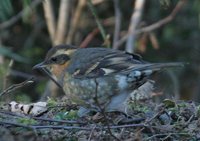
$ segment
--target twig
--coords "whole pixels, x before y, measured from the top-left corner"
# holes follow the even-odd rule
[[[173,20],[182,7],[183,7],[187,0],[179,0],[179,1],[173,10],[170,15],[163,19],[149,26],[141,28],[141,29],[136,30],[137,34],[144,32],[149,32],[158,28],[164,25],[165,24],[166,24]]]
[[[56,35],[54,41],[55,39],[55,43],[56,45],[59,44],[64,43],[64,41],[67,29],[67,20],[69,19],[70,11],[69,13],[70,5],[70,0],[61,0],[60,5],[59,11],[59,15],[57,25]]]
[[[95,127],[88,127],[74,126],[54,125],[28,125],[20,124],[12,122],[4,121],[0,121],[0,124],[3,125],[9,125],[18,127],[22,127],[32,129],[47,129],[45,128],[60,129],[68,130],[72,129],[85,130],[103,129],[108,129],[108,127],[107,126],[99,127],[100,126],[93,128]],[[131,125],[126,125],[114,126],[110,126],[110,129],[128,128],[137,127],[147,127],[143,124],[129,124]]]
[[[121,24],[121,13],[119,5],[119,0],[113,0],[114,2],[115,16],[115,28],[113,40],[113,48],[116,49],[117,49],[117,48],[116,44],[119,39],[120,30]]]
[[[139,127],[149,127],[147,125],[141,124],[129,124],[127,125],[122,125],[110,126],[110,129],[115,129],[122,128],[126,128]],[[105,128],[105,127],[104,126],[104,128]]]
[[[91,131],[90,135],[89,136],[88,141],[90,141],[94,132],[96,125],[95,125]]]
[[[188,0],[179,0],[179,1],[173,10],[168,16],[163,19],[162,19],[159,21],[148,26],[138,29],[136,29],[134,33],[135,35],[145,32],[149,32],[158,28],[170,22],[175,18],[177,14],[186,2]],[[122,45],[127,39],[129,36],[129,35],[133,34],[132,32],[128,32],[127,35],[126,35],[119,40],[116,45],[118,47]]]
[[[9,87],[6,89],[1,93],[0,92],[0,97],[6,94],[8,94],[15,90],[25,86],[25,85],[30,84],[34,82],[33,79],[33,77],[32,77],[28,79],[23,82],[22,82],[18,84],[14,84]]]
[[[96,22],[101,34],[104,41],[104,43],[107,39],[106,33],[97,15],[97,13],[91,1],[92,0],[88,0],[88,4],[89,8],[91,11],[94,17]]]
[[[21,19],[25,11],[32,9],[39,5],[42,1],[43,0],[35,0],[27,7],[26,7],[16,15],[11,18],[8,20],[0,24],[0,30],[7,28],[11,26],[19,20]]]
[[[155,114],[152,118],[146,120],[144,124],[145,125],[150,124],[150,122],[156,118],[162,113],[164,112],[164,109],[161,110]],[[149,126],[150,130],[153,134],[155,134],[155,130],[154,132],[153,128],[158,128],[156,127]],[[140,131],[144,130],[146,128],[142,127],[144,128],[140,129]],[[159,126],[159,128],[160,128],[160,127]]]
[[[0,110],[0,113],[2,113],[6,115],[15,116],[13,117],[25,118],[30,119],[31,118],[32,119],[44,121],[53,122],[61,123],[72,124],[86,124],[86,122],[77,121],[73,120],[59,120],[47,118],[39,117],[25,116],[27,115],[17,114],[15,113],[2,110]]]
[[[87,46],[92,39],[100,32],[99,28],[94,28],[96,29],[92,29],[94,30],[88,34],[85,38],[80,45],[81,49],[82,48],[88,47]],[[113,20],[114,22],[113,18],[110,18],[106,19],[101,23],[105,26],[109,26],[114,24]]]
[[[17,70],[13,70],[13,68],[10,72],[11,77],[12,76],[15,76],[20,77],[26,79],[32,77],[36,77],[36,75],[31,74],[23,72]],[[42,78],[37,78],[37,80],[42,80]]]
[[[85,48],[94,37],[96,35],[99,33],[99,29],[97,28],[95,28],[92,32],[87,35],[87,36],[80,45],[81,48]]]
[[[10,125],[18,127],[22,127],[30,129],[45,129],[49,128],[54,129],[61,129],[68,130],[72,129],[85,130],[91,130],[91,128],[87,127],[73,126],[61,126],[57,125],[59,126],[49,125],[26,125],[12,122],[4,121],[0,121],[0,124],[3,125]]]
[[[171,135],[169,136],[174,135],[189,135],[189,133],[163,133],[159,134],[156,134],[152,136],[145,139],[146,140],[152,140],[152,138],[162,136],[167,136]]]
[[[86,0],[79,0],[78,3],[75,13],[73,17],[73,18],[70,29],[68,35],[66,39],[66,43],[69,44],[71,44],[72,40],[74,37],[75,32],[77,28],[78,22],[79,24],[80,17],[82,13],[82,11],[86,4]]]
[[[45,0],[43,1],[43,5],[44,13],[48,29],[51,39],[51,40],[53,43],[54,45],[54,41],[56,26],[54,12],[52,4],[52,1],[50,0]]]
[[[13,65],[13,61],[14,62],[11,58],[9,65],[8,65],[6,74],[4,78],[3,85],[3,89],[6,89],[7,85],[9,81],[9,78],[11,73],[11,69]]]
[[[63,123],[72,124],[86,124],[86,122],[77,121],[69,120],[59,120],[47,118],[37,117],[30,117],[36,120],[39,120],[51,122]]]
[[[0,125],[9,125],[18,127],[22,127],[30,129],[34,129],[34,127],[32,126],[22,124],[11,122],[4,121],[0,121]]]
[[[109,124],[108,119],[104,110],[104,106],[102,109],[101,105],[98,100],[98,85],[99,85],[96,78],[94,80],[96,85],[95,92],[95,98],[94,99],[97,105],[100,110],[100,111],[104,118],[106,123],[109,134],[115,139],[119,141],[121,140],[117,138],[112,132]]]
[[[37,120],[47,121],[52,122],[64,123],[71,124],[86,124],[86,122],[77,121],[67,120],[59,120],[46,118],[38,117],[32,117],[23,115],[15,114],[15,113],[2,110],[0,110],[0,113],[3,113],[4,114],[13,116],[23,118],[31,118]],[[109,126],[110,129],[128,128],[137,127],[149,127],[148,125],[144,124],[126,124],[124,125],[119,125]],[[93,127],[88,127],[88,131],[90,128],[90,130],[99,129],[108,129],[108,126],[97,126]],[[162,126],[152,126],[152,128],[159,129],[160,131],[161,127]],[[55,126],[55,128],[60,128],[61,130],[65,126]],[[51,128],[52,126],[49,127],[45,126],[43,127],[46,128]],[[162,128],[162,130],[164,130],[167,128]],[[41,128],[42,128],[42,126],[38,127]]]
[[[136,0],[135,3],[135,5],[133,13],[131,17],[131,20],[130,25],[128,31],[128,32],[133,34],[129,34],[128,38],[127,36],[126,48],[126,51],[130,53],[133,53],[134,51],[134,47],[136,36],[135,32],[138,25],[140,21],[144,5],[145,1],[146,0]]]
[[[166,110],[162,109],[160,111],[156,113],[153,117],[145,121],[145,124],[149,124],[150,122],[156,118]]]

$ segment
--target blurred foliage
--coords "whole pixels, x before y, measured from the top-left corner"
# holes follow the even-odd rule
[[[57,105],[57,101],[51,98],[48,98],[47,102],[47,106],[50,107],[56,106]]]
[[[72,110],[68,111],[62,111],[58,113],[55,115],[55,119],[60,120],[72,120],[77,118],[78,117],[77,110]]]
[[[11,0],[1,0],[0,3],[0,12],[1,10],[0,15],[0,22],[7,20],[10,16],[14,14],[13,9],[13,5],[11,4]]]
[[[31,119],[24,118],[20,118],[16,121],[19,123],[21,123],[27,125],[37,124],[37,121],[33,119],[29,118]]]
[[[178,71],[173,71],[175,77],[178,82],[178,88],[182,94],[181,98],[200,100],[200,87],[199,89],[200,81],[200,57],[200,0],[195,0],[191,1],[189,0],[179,12],[175,19],[169,23],[159,28],[152,32],[153,38],[158,42],[158,48],[155,47],[155,40],[150,39],[150,34],[146,32],[147,36],[143,33],[138,36],[136,44],[137,48],[136,52],[142,55],[145,60],[156,62],[168,62],[172,61],[183,62],[187,62],[191,63]],[[47,51],[51,46],[51,42],[46,25],[42,4],[41,2],[36,8],[32,8],[24,12],[21,19],[14,23],[13,25],[1,30],[0,35],[0,78],[3,79],[6,73],[6,67],[10,59],[14,59],[15,63],[11,70],[17,70],[17,73],[10,73],[10,80],[12,84],[17,83],[22,81],[32,75],[32,66],[40,61],[44,58]],[[140,26],[147,26],[164,18],[170,14],[179,0],[152,0],[146,2]],[[95,5],[96,12],[107,34],[110,34],[110,41],[112,41],[114,30],[114,19],[115,15],[114,10],[114,5],[112,0],[107,0]],[[80,45],[85,38],[97,27],[95,20],[88,6],[86,6],[81,14],[81,19],[78,24],[77,30],[73,39],[72,44],[76,45]],[[29,0],[17,0],[13,1],[9,0],[2,0],[0,3],[0,25],[14,16],[25,8],[29,7],[33,1]],[[15,92],[15,95],[25,94],[34,101],[40,99],[40,95],[44,92],[46,80],[49,80],[37,71],[34,75],[38,75],[41,83],[33,85]],[[127,31],[133,9],[134,0],[130,0],[128,1],[120,1],[120,8],[122,16],[121,31],[121,37]],[[173,90],[170,91],[172,97],[176,86],[172,86],[172,81],[168,73],[160,75],[162,76],[158,82],[166,82],[163,86]],[[100,33],[97,33],[87,46],[100,46],[104,43]],[[72,1],[70,8],[70,19],[72,19],[76,7],[77,1]],[[56,18],[58,15],[59,1],[53,1]],[[119,48],[123,51],[125,43]],[[2,92],[2,82],[1,84],[0,89]],[[27,75],[21,75],[21,73],[25,73]]]
[[[0,49],[0,54],[4,56],[8,57],[15,60],[16,61],[18,61],[22,63],[28,63],[29,61],[29,60],[13,52],[8,48],[3,46],[1,46]]]

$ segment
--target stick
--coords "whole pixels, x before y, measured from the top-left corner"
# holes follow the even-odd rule
[[[23,82],[22,82],[18,84],[14,84],[9,87],[6,89],[1,93],[0,92],[0,97],[6,94],[8,94],[14,91],[15,90],[25,86],[34,82],[33,79],[33,77],[32,77],[28,79]]]

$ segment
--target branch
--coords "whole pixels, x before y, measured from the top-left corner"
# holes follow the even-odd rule
[[[163,139],[161,140],[167,140],[168,138],[169,137],[173,135],[179,135],[186,136],[190,136],[190,134],[188,133],[183,133],[185,132],[181,133],[179,132],[180,133],[174,132],[172,133],[165,133],[155,134],[145,139],[146,140],[151,140],[155,137],[160,137],[167,136]]]
[[[82,13],[82,11],[86,4],[86,0],[79,0],[78,3],[77,7],[75,11],[75,14],[74,14],[70,29],[67,37],[66,42],[67,44],[71,44],[72,40],[74,37],[75,32],[77,28],[78,22],[79,24],[80,16]]]
[[[15,90],[25,86],[25,85],[35,82],[33,80],[33,76],[32,78],[30,78],[26,80],[25,81],[18,84],[14,84],[9,87],[6,89],[1,93],[0,92],[0,97],[6,94],[10,93]]]
[[[55,39],[55,44],[59,44],[64,43],[64,39],[66,34],[67,28],[66,30],[67,26],[67,20],[69,19],[70,11],[69,13],[70,7],[70,0],[61,0],[60,4],[59,13],[58,21],[57,25],[57,29]]]
[[[89,8],[91,11],[94,17],[96,22],[101,34],[104,41],[104,43],[108,40],[106,34],[106,33],[98,17],[96,13],[97,13],[91,1],[92,0],[88,0],[88,4]]]
[[[56,27],[54,12],[52,4],[52,1],[50,0],[44,0],[43,4],[44,14],[45,16],[48,29],[53,45],[54,43],[54,39]]]
[[[168,16],[161,20],[148,26],[135,30],[135,34],[134,32],[135,35],[145,32],[149,32],[156,29],[161,27],[162,26],[170,22],[175,18],[177,14],[181,9],[183,7],[187,0],[181,0],[177,3],[176,7],[173,10]],[[129,35],[133,34],[132,32],[128,32],[128,34],[123,37],[118,41],[116,46],[118,47],[122,45],[127,39],[129,36]]]
[[[82,42],[79,47],[82,48],[86,48],[90,41],[99,33],[99,29],[98,28],[94,28],[96,29],[93,29],[93,31],[89,33],[86,37]]]
[[[119,0],[114,0],[114,4],[115,14],[115,28],[113,40],[113,48],[116,49],[117,49],[116,44],[119,39],[120,30],[121,24],[121,13],[119,5]]]
[[[7,85],[9,81],[9,78],[11,74],[11,69],[13,66],[14,61],[11,59],[8,66],[6,71],[7,71],[4,78],[3,79],[3,89],[6,89]],[[1,96],[1,95],[0,94],[0,96]]]
[[[93,31],[87,34],[87,35],[80,45],[79,47],[83,48],[87,47],[87,46],[92,40],[100,31],[98,27],[94,29],[93,30]],[[105,19],[102,23],[105,27],[106,26],[114,25],[114,21],[113,18],[107,18],[109,19]]]
[[[109,123],[108,119],[106,115],[104,107],[102,108],[100,103],[98,99],[98,87],[99,85],[96,78],[94,79],[96,86],[95,91],[95,95],[94,100],[96,104],[100,110],[100,111],[103,116],[107,126],[108,131],[111,136],[118,141],[120,141],[120,139],[119,139],[112,133]]]
[[[134,51],[134,47],[136,36],[135,31],[140,21],[144,5],[145,1],[146,0],[136,0],[135,3],[135,7],[131,18],[131,22],[129,26],[128,32],[133,34],[129,34],[129,36],[127,38],[126,47],[126,51],[130,53],[133,53]]]
[[[54,129],[60,129],[69,130],[73,129],[84,130],[91,130],[91,128],[87,127],[73,126],[63,126],[57,125],[59,126],[49,125],[28,125],[17,123],[5,121],[0,121],[0,125],[9,125],[18,127],[22,127],[35,130],[36,129],[45,129],[49,128]]]
[[[136,30],[136,34],[139,34],[143,32],[149,32],[158,28],[172,21],[180,10],[184,5],[185,4],[187,0],[180,0],[177,4],[175,8],[173,10],[170,15],[163,19],[153,24],[146,27],[144,27],[140,29]]]
[[[105,126],[100,127],[102,126],[97,127],[93,128],[95,127],[86,127],[76,126],[72,126],[56,125],[28,125],[11,122],[5,121],[0,121],[0,125],[9,125],[18,127],[22,127],[30,129],[45,129],[49,128],[54,129],[60,129],[69,130],[74,129],[83,130],[87,130],[102,129],[109,129],[107,128],[109,127]],[[137,127],[149,127],[143,124],[130,124],[128,125],[122,125],[114,126],[110,126],[110,129],[128,128]]]
[[[10,115],[8,116],[12,116],[20,118],[24,118],[31,119],[29,118],[36,120],[44,121],[53,122],[61,123],[70,124],[86,124],[86,122],[71,120],[60,120],[48,118],[40,117],[36,117],[28,116],[20,114],[17,114],[13,112],[9,112],[4,110],[0,110],[0,114],[3,114],[7,116]]]

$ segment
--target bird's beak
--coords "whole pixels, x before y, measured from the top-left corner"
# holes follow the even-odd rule
[[[37,64],[32,68],[33,70],[38,69],[45,68],[47,66],[45,62],[40,62],[42,63]]]

